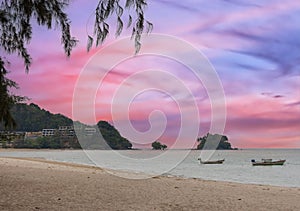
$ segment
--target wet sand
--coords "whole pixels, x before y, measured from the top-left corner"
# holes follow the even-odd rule
[[[219,210],[300,210],[300,188],[274,187],[275,186],[241,184],[228,182],[210,181],[195,179],[187,179],[172,177],[158,177],[140,180],[127,179],[115,176],[100,168],[81,165],[49,161],[41,159],[5,158],[0,158],[0,210]]]

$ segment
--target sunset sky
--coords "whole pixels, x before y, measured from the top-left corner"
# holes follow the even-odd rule
[[[237,0],[214,0],[210,1],[190,0],[185,1],[165,0],[150,0],[146,12],[146,18],[154,24],[153,33],[170,35],[186,41],[191,44],[205,55],[216,70],[224,89],[227,114],[224,134],[228,136],[233,146],[241,148],[300,148],[300,2],[293,0],[259,0],[255,1]],[[10,72],[8,76],[19,84],[20,88],[16,93],[31,97],[30,102],[36,103],[41,107],[54,113],[60,113],[72,118],[72,104],[74,88],[79,75],[87,63],[102,47],[94,48],[88,54],[86,50],[87,35],[93,33],[93,12],[98,1],[73,0],[67,10],[72,22],[72,33],[79,41],[78,46],[73,50],[71,58],[67,59],[60,44],[60,34],[59,29],[49,31],[39,26],[34,27],[33,38],[28,48],[33,59],[29,74],[25,73],[23,62],[20,58],[10,57]],[[195,99],[201,121],[199,128],[199,136],[206,134],[209,129],[211,114],[210,100],[203,86],[194,78],[189,70],[182,64],[162,57],[141,55],[118,64],[105,78],[97,93],[95,104],[96,120],[106,120],[113,123],[111,109],[112,96],[124,81],[123,88],[141,89],[143,84],[152,84],[155,89],[163,89],[166,82],[172,85],[172,81],[167,78],[156,77],[155,86],[151,78],[139,77],[126,79],[141,70],[152,69],[162,69],[181,79],[186,86],[190,89]],[[144,132],[149,129],[149,114],[154,110],[160,110],[165,114],[167,122],[165,131],[159,139],[166,144],[172,144],[180,128],[180,112],[189,112],[189,103],[184,104],[182,109],[172,100],[174,96],[166,96],[161,91],[150,90],[137,95],[128,112],[117,114],[118,121],[122,121],[127,115],[136,129]],[[118,39],[114,37],[114,19],[111,19],[111,34],[103,46],[106,46],[130,34],[130,30],[125,31]],[[184,98],[180,89],[174,90],[171,95],[179,95],[188,102],[191,99]],[[126,96],[118,98],[117,102],[127,101]],[[138,144],[148,144],[147,137]],[[161,126],[159,121],[154,123],[154,128]],[[185,140],[190,143],[196,140]],[[119,53],[111,52],[112,56]],[[182,147],[187,146],[181,142]],[[85,121],[84,117],[80,121]],[[141,46],[146,48],[150,46]],[[87,82],[87,91],[89,87]]]

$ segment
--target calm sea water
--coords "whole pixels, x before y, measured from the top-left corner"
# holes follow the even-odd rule
[[[97,150],[84,152],[80,150],[76,150],[16,151],[7,152],[3,151],[0,152],[0,157],[35,157],[58,161],[68,162],[91,165],[97,165],[104,168],[149,174],[154,175],[160,174],[190,178],[199,178],[211,180],[228,181],[243,183],[263,184],[292,187],[300,187],[300,149],[244,149],[246,150],[228,151],[215,151],[212,155],[211,159],[220,159],[225,158],[224,164],[220,165],[201,165],[197,159],[200,155],[200,151],[176,150],[161,151],[143,150],[119,151],[105,151]],[[259,160],[262,158],[285,159],[287,160],[284,166],[252,166],[250,160],[255,159]]]

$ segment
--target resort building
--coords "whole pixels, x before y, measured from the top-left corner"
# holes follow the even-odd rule
[[[58,130],[54,129],[43,129],[42,132],[42,136],[52,136],[56,134],[54,133]]]
[[[71,137],[75,136],[75,134],[74,127],[72,126],[59,126],[59,130],[58,128],[59,134],[61,136],[67,137]]]
[[[59,126],[59,131],[73,130],[74,130],[74,127],[72,126]]]

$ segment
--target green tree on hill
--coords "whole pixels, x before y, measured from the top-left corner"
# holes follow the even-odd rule
[[[231,144],[229,142],[227,136],[216,134],[213,135],[213,134],[208,133],[206,136],[200,137],[196,140],[199,142],[197,149],[202,150],[202,149],[213,150],[215,149],[220,150],[232,150]]]
[[[156,141],[152,143],[152,149],[155,150],[165,150],[167,147],[167,145],[163,144],[159,143],[161,142]]]
[[[60,114],[53,114],[46,110],[42,109],[37,105],[32,103],[29,105],[21,103],[18,103],[13,106],[10,110],[11,115],[17,124],[15,128],[15,130],[20,131],[32,132],[36,131],[40,131],[43,129],[47,129],[51,128],[56,129],[60,126],[72,125],[73,121],[71,119],[64,116]],[[6,129],[4,125],[0,123],[0,130]]]
[[[11,109],[11,113],[17,124],[16,130],[26,132],[33,132],[42,131],[42,129],[57,129],[61,126],[72,126],[73,124],[76,129],[76,133],[74,135],[74,131],[68,135],[63,131],[57,131],[55,135],[51,136],[28,139],[24,140],[24,137],[17,140],[13,140],[13,147],[18,148],[71,148],[76,149],[80,148],[89,149],[132,149],[132,144],[127,139],[121,136],[117,129],[105,121],[99,121],[97,125],[93,126],[86,125],[79,122],[74,122],[70,119],[60,114],[53,114],[41,108],[35,104],[17,104]],[[10,141],[6,135],[0,134],[0,140],[2,147],[10,146]],[[92,129],[94,128],[96,132],[89,132],[85,129]],[[99,137],[100,135],[104,138],[103,142],[99,141]],[[4,129],[4,125],[0,125],[0,131]],[[96,130],[97,126],[99,130]],[[99,134],[100,130],[101,134]]]
[[[161,148],[163,149],[161,150],[165,150],[167,147],[167,145],[163,144]]]
[[[108,122],[104,121],[99,121],[97,125],[104,139],[107,143],[112,149],[130,149],[132,148],[132,144],[125,138],[121,136],[119,132],[111,125]]]

